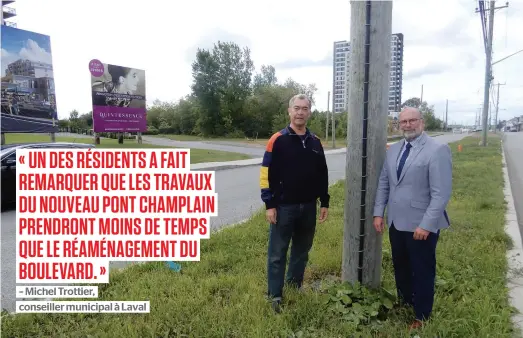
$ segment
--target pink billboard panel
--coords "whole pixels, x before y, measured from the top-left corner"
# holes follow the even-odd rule
[[[89,64],[89,68],[91,75],[93,114],[93,126],[94,132],[147,132],[145,85],[145,71],[138,69],[102,63],[98,60],[92,60]]]

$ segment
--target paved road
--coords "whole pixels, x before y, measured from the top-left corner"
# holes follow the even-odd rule
[[[509,132],[504,134],[504,144],[507,167],[509,174],[509,178],[519,225],[520,231],[523,235],[523,132]]]
[[[214,150],[232,152],[247,154],[253,157],[262,157],[264,152],[264,146],[246,145],[234,145],[233,142],[217,141],[210,142],[196,141],[180,141],[157,137],[143,136],[142,139],[144,143],[182,148],[190,148]]]
[[[263,206],[260,199],[259,180],[259,166],[246,167],[220,171],[216,171],[216,189],[218,196],[219,216],[211,219],[211,228],[216,229],[242,221],[248,218]],[[14,307],[15,279],[15,211],[2,212],[1,246],[2,280],[1,287],[2,307],[12,311]],[[329,180],[331,184],[345,177],[345,153],[327,155],[329,171]],[[448,134],[435,137],[442,142],[453,142],[463,138],[466,134]],[[124,266],[126,262],[114,262],[111,266]]]
[[[173,140],[166,138],[146,136],[143,136],[142,139],[144,143],[163,146],[168,146],[182,148],[187,148],[204,149],[222,151],[241,153],[254,157],[263,157],[264,151],[264,146],[259,144],[244,144],[231,141],[183,141]],[[58,136],[85,138],[89,138],[92,136],[67,133],[59,133]],[[126,140],[123,142],[128,142],[133,140]]]
[[[228,141],[183,141],[171,140],[167,138],[144,136],[142,138],[143,143],[162,146],[168,146],[182,148],[189,148],[213,150],[232,152],[240,153],[249,155],[253,157],[263,157],[264,149],[263,145],[255,144],[241,144]],[[91,138],[93,136],[70,133],[57,133],[57,136],[81,138]],[[137,142],[133,140],[124,140],[124,142]]]

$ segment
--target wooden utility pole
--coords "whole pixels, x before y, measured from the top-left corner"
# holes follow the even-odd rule
[[[326,139],[327,143],[329,139],[329,120],[330,108],[329,110],[330,102],[330,90],[328,93],[328,102],[326,114]]]
[[[392,1],[351,1],[351,60],[350,91],[348,109],[346,168],[346,187],[344,225],[342,279],[352,283],[358,281],[369,287],[379,287],[381,282],[382,248],[382,236],[376,232],[373,226],[373,211],[379,176],[385,159],[387,138],[388,104],[388,97],[391,51],[390,47],[392,20]]]

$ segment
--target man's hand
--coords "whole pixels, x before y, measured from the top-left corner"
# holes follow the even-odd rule
[[[383,233],[384,231],[384,226],[383,217],[375,216],[373,222],[374,227],[377,232],[379,233]]]
[[[328,215],[328,208],[323,207],[319,209],[321,210],[320,211],[319,222],[322,223],[327,219]]]
[[[417,227],[413,235],[414,240],[426,240],[430,232],[419,227]]]
[[[276,224],[277,214],[276,208],[271,208],[273,209],[267,209],[266,212],[266,220],[271,224]]]

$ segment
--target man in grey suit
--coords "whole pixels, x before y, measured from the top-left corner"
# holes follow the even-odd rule
[[[413,306],[416,314],[416,320],[412,323],[411,328],[421,327],[423,321],[430,318],[434,300],[434,288],[436,272],[436,247],[440,230],[451,226],[445,209],[451,196],[452,188],[452,155],[448,145],[439,143],[424,132],[424,122],[419,109],[408,107],[402,110],[399,117],[400,126],[405,139],[390,146],[380,175],[374,210],[374,228],[381,234],[384,230],[383,216],[387,206],[387,221],[398,297],[402,303]]]

